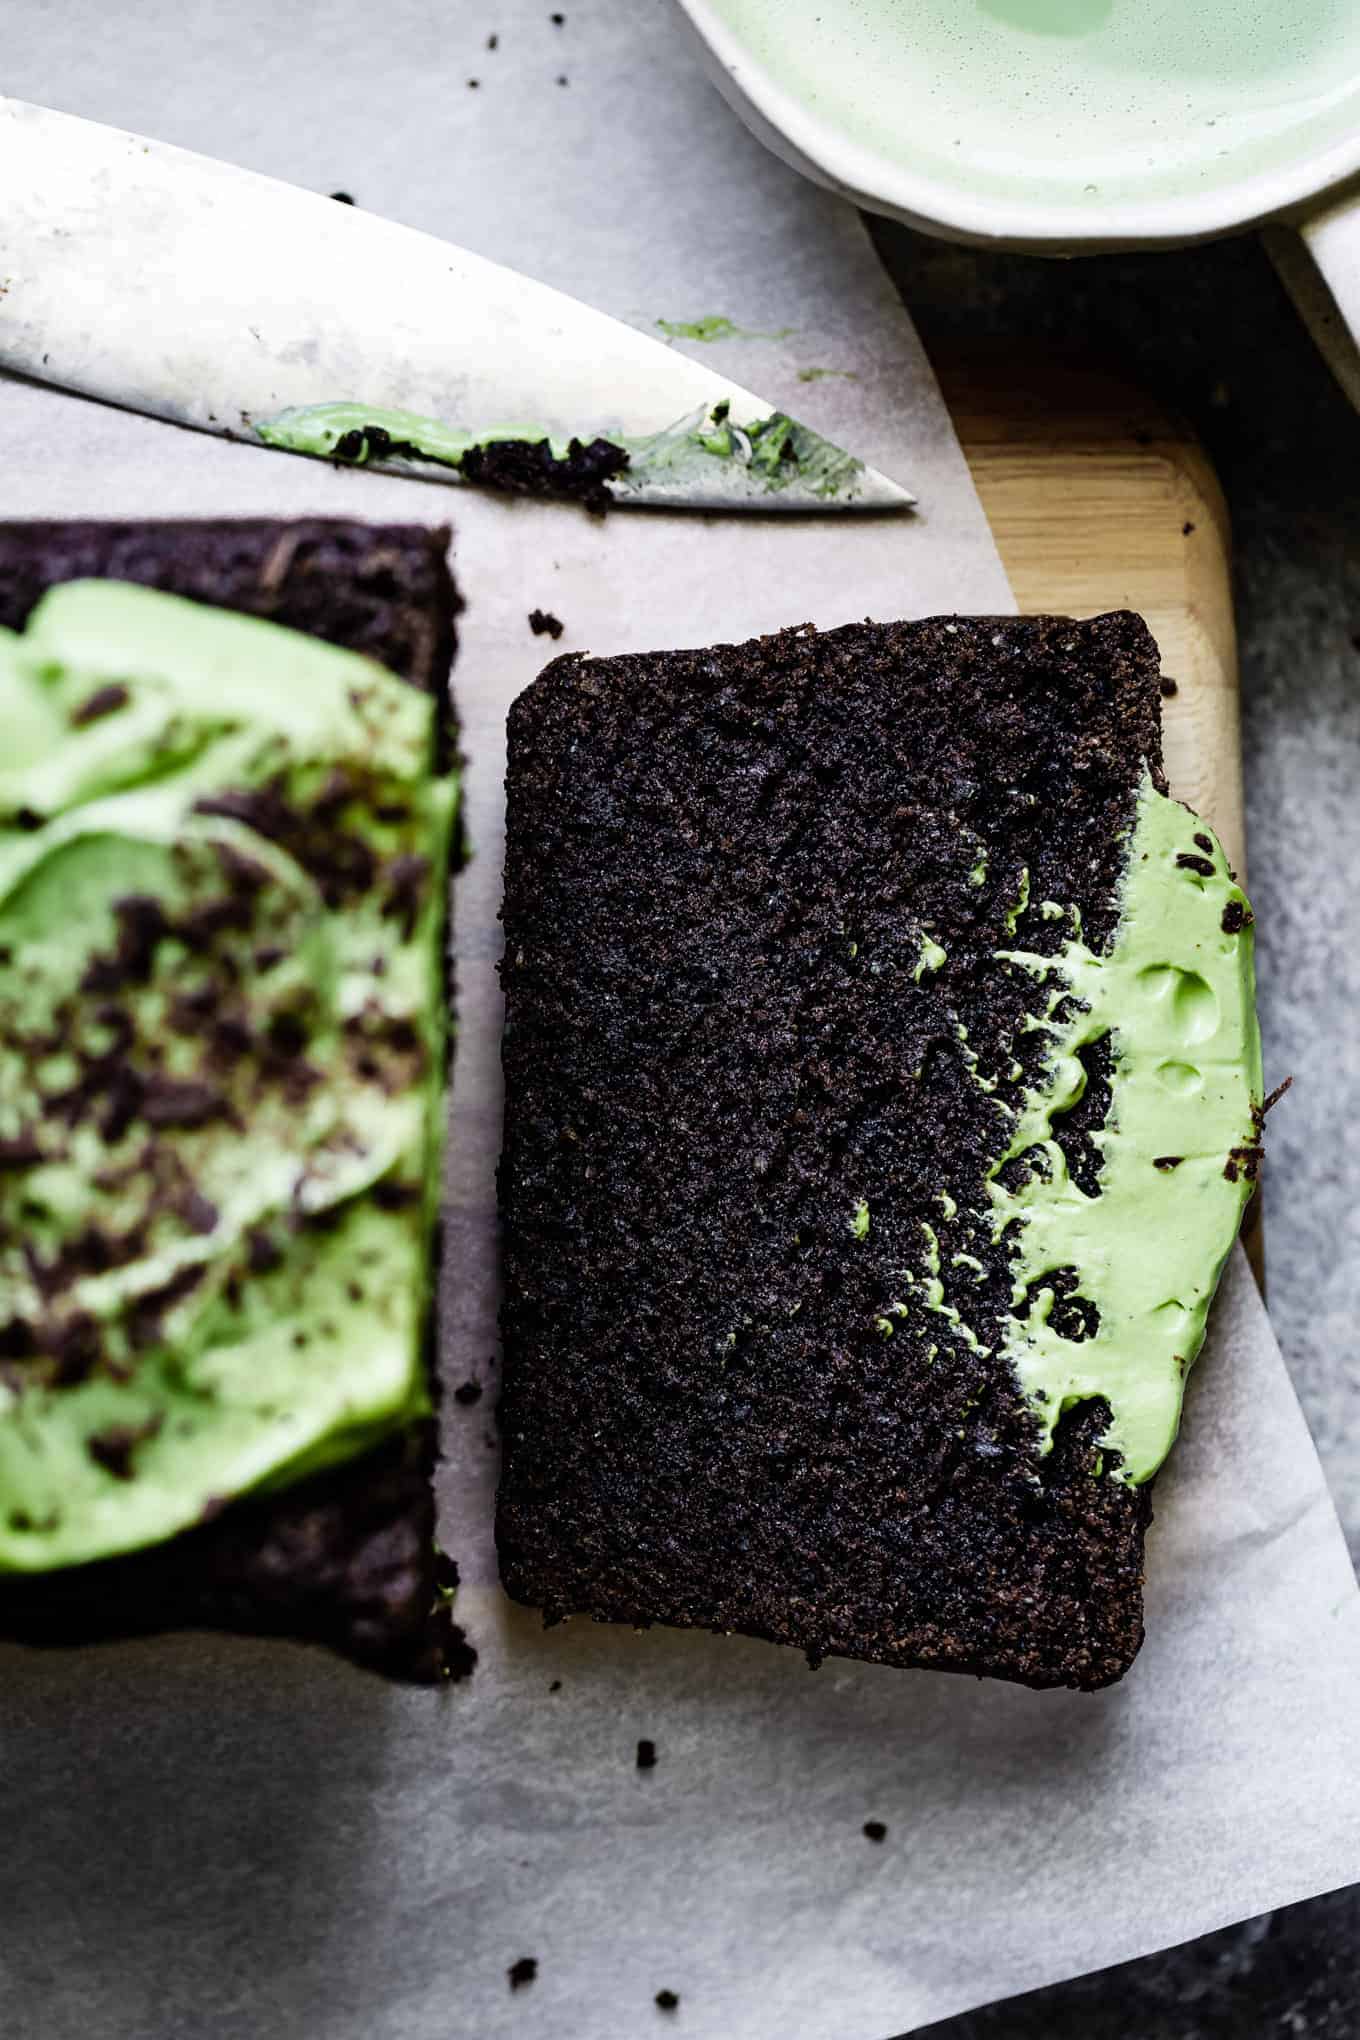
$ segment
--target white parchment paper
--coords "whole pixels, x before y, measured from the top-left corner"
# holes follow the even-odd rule
[[[955,2010],[1130,1956],[1360,1876],[1360,1598],[1305,1427],[1245,1265],[1233,1263],[1150,1542],[1149,1645],[1123,1687],[1092,1699],[836,1663],[811,1676],[798,1655],[742,1640],[539,1624],[498,1594],[489,1534],[495,1468],[493,1165],[499,1141],[497,957],[505,710],[550,649],[527,631],[528,609],[553,608],[568,626],[560,647],[604,651],[735,637],[789,622],[1011,607],[999,565],[921,352],[853,216],[763,155],[701,82],[665,8],[645,0],[567,0],[562,27],[528,0],[454,0],[447,6],[143,0],[114,14],[90,0],[10,8],[5,89],[292,177],[512,261],[641,325],[719,315],[762,337],[722,343],[722,366],[917,488],[922,516],[889,523],[702,521],[515,507],[210,441],[34,388],[0,383],[0,516],[325,512],[456,520],[458,573],[470,600],[458,673],[476,859],[458,886],[461,1021],[448,1192],[444,1372],[487,1384],[479,1406],[448,1405],[441,1493],[446,1538],[465,1569],[459,1610],[482,1655],[473,1680],[443,1695],[394,1690],[317,1652],[248,1640],[185,1636],[52,1657],[0,1648],[0,2029],[54,2040],[493,2040],[624,2040],[662,2029],[656,1990],[681,1994],[675,2029],[699,2040],[880,2040]],[[505,1970],[526,1954],[540,1964],[534,1984],[512,1995]],[[657,1768],[635,1768],[638,1738],[656,1740]]]

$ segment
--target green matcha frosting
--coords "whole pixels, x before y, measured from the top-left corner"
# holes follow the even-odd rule
[[[423,1356],[443,1108],[443,899],[457,788],[435,769],[436,703],[369,660],[288,630],[125,584],[76,581],[46,594],[22,634],[0,638],[0,1238],[0,1571],[38,1571],[93,1560],[167,1539],[246,1492],[284,1484],[355,1454],[428,1409]]]
[[[1031,904],[1043,921],[1067,924],[1065,939],[1052,955],[1007,946],[995,952],[996,967],[1028,972],[1042,992],[1032,1026],[1048,1036],[1042,1079],[1005,1110],[1006,1139],[989,1171],[990,1231],[1005,1254],[1012,1289],[1000,1347],[1038,1421],[1044,1452],[1065,1409],[1102,1398],[1111,1411],[1103,1443],[1119,1456],[1116,1478],[1137,1485],[1157,1472],[1177,1434],[1186,1373],[1202,1345],[1208,1310],[1257,1171],[1262,1100],[1261,1053],[1255,1010],[1251,912],[1209,827],[1145,778],[1137,795],[1113,941],[1098,955],[1082,942],[1079,913],[1057,901],[1031,902],[1027,870],[1004,922],[1012,938]],[[1084,1093],[1088,1079],[1081,1051],[1109,1039],[1111,1105],[1103,1128],[1091,1135],[1101,1161],[1093,1195],[1074,1181],[1054,1129]],[[890,1301],[879,1328],[923,1310],[974,1349],[990,1353],[971,1324],[961,1277],[947,1301],[936,1232],[924,1222],[923,1270],[902,1271],[904,1297]],[[1052,1322],[1058,1274],[1076,1278],[1061,1330]],[[972,1080],[994,1095],[999,1077],[982,1071],[959,1028]],[[952,1265],[981,1274],[977,1257],[956,1253]],[[1076,1300],[1086,1336],[1070,1335]]]
[[[1262,1092],[1250,911],[1214,835],[1187,808],[1159,793],[1146,777],[1137,801],[1115,939],[1107,954],[1096,955],[1081,942],[1078,918],[1053,901],[1041,904],[1044,919],[1069,918],[1072,930],[1055,956],[1003,949],[999,960],[1026,970],[1049,991],[1041,1027],[1051,1036],[1047,1082],[1027,1095],[990,1185],[997,1235],[1012,1241],[1013,1304],[1034,1297],[1026,1317],[1012,1316],[1004,1348],[1039,1416],[1046,1445],[1063,1410],[1088,1398],[1105,1397],[1112,1412],[1105,1442],[1122,1456],[1118,1478],[1140,1484],[1157,1470],[1176,1439],[1186,1373],[1202,1345],[1208,1310],[1256,1174]],[[1103,1158],[1097,1195],[1086,1195],[1071,1178],[1053,1123],[1081,1097],[1088,1080],[1078,1052],[1108,1035],[1113,1047],[1112,1103],[1106,1126],[1093,1137]],[[1035,1285],[1066,1266],[1077,1269],[1079,1294],[1097,1307],[1099,1328],[1079,1342],[1060,1335],[1049,1323],[1055,1290]],[[997,1180],[1008,1161],[1023,1154],[1031,1161],[1027,1182],[1014,1192]]]

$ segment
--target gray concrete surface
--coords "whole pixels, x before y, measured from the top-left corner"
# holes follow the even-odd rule
[[[881,251],[928,344],[1006,335],[1120,366],[1193,422],[1215,461],[1229,501],[1235,533],[1252,894],[1258,911],[1258,969],[1268,1085],[1292,1073],[1295,1088],[1270,1119],[1265,1213],[1270,1307],[1276,1331],[1317,1442],[1355,1558],[1360,1559],[1360,1166],[1360,883],[1360,420],[1335,388],[1254,237],[1171,254],[1102,257],[1067,263],[955,249],[892,226],[875,226]],[[1267,2040],[1353,2040],[1360,2032],[1360,1886],[1156,1957],[933,2028],[933,2040]]]

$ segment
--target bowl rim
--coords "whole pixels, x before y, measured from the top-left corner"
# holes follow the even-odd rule
[[[949,239],[1042,252],[1090,252],[1136,246],[1177,246],[1241,230],[1283,213],[1302,210],[1360,172],[1360,128],[1346,141],[1293,158],[1273,170],[1251,173],[1204,193],[1188,193],[1154,200],[1132,199],[1094,209],[1074,204],[1018,203],[972,196],[945,177],[914,171],[853,140],[780,85],[755,58],[740,33],[718,14],[715,0],[677,0],[698,39],[710,71],[728,101],[787,162],[864,208]]]

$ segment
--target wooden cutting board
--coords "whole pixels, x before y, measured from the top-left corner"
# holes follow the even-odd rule
[[[938,348],[932,358],[1021,611],[1086,615],[1127,606],[1145,616],[1161,647],[1164,672],[1177,686],[1164,703],[1165,756],[1172,790],[1212,821],[1239,876],[1246,869],[1236,647],[1231,588],[1229,521],[1223,495],[1206,455],[1190,430],[1134,386],[1100,369],[1036,353]]]
[[[1171,790],[1212,821],[1240,878],[1246,871],[1237,656],[1231,584],[1231,535],[1226,503],[1210,461],[1189,427],[1127,381],[1088,364],[1010,349],[941,349],[931,350],[933,362],[1021,612],[1087,615],[1126,606],[1145,616],[1161,648],[1164,673],[1177,687],[1163,702],[1165,759]],[[1260,1195],[1249,1204],[1242,1237],[1258,1281],[1265,1287]]]

